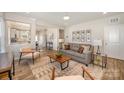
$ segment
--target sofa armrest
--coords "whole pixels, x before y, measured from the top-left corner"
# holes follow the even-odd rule
[[[85,57],[85,61],[88,65],[91,61],[92,59],[92,51],[87,51],[89,52],[83,53]]]

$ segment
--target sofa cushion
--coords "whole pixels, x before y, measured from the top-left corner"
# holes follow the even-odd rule
[[[77,51],[79,48],[79,44],[70,44],[70,49],[74,51]]]
[[[72,54],[74,55],[74,56],[82,58],[85,58],[85,53],[79,54],[81,53],[76,52]]]
[[[80,46],[84,48],[84,53],[88,52],[90,50],[90,46],[82,45]]]
[[[61,50],[61,52],[66,53],[64,54],[71,55],[77,57],[85,58],[85,53],[80,54],[80,53],[70,50]]]
[[[66,50],[70,50],[70,45],[64,45],[64,49]]]
[[[66,54],[73,55],[75,55],[75,52],[71,50],[66,50]]]
[[[66,50],[66,54],[69,55],[75,56],[76,57],[85,58],[85,54],[83,53],[81,54],[77,52],[70,50]]]

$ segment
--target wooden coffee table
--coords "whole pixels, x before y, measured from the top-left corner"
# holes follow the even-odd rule
[[[64,55],[63,55],[59,58],[56,57],[55,53],[52,53],[47,55],[50,59],[51,64],[53,62],[59,62],[61,67],[61,70],[63,70],[69,66],[69,62],[71,59],[71,57]],[[66,61],[67,65],[66,67],[63,67],[63,63],[65,63]],[[52,61],[53,58],[54,61]]]

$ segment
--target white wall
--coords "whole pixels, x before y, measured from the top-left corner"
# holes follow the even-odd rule
[[[92,35],[92,39],[93,38],[103,39],[104,29],[104,20],[102,19],[98,20],[97,20],[89,22],[84,23],[71,26],[67,28],[66,27],[65,35],[65,41],[69,42],[73,42],[72,40],[72,32],[75,31],[86,29],[91,29],[92,33],[91,31]],[[67,39],[66,37],[67,35],[68,37]],[[76,42],[74,42],[74,43],[78,43]]]

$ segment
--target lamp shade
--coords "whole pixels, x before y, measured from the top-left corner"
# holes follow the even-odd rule
[[[35,36],[35,41],[38,41],[38,36]]]
[[[102,40],[96,40],[98,39],[94,40],[93,41],[93,45],[96,46],[102,46]]]
[[[64,39],[59,39],[60,44],[62,42],[64,42]]]

